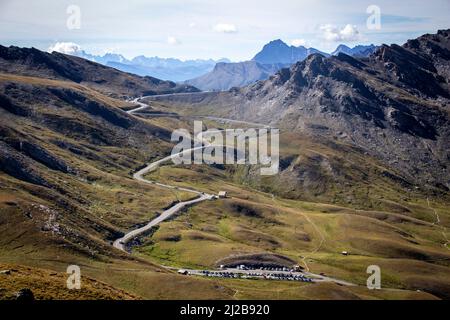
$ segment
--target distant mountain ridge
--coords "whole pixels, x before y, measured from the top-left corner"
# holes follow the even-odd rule
[[[205,91],[225,91],[235,87],[242,87],[254,83],[258,81],[267,79],[283,68],[287,68],[296,63],[304,60],[309,56],[313,54],[318,54],[327,57],[341,53],[357,57],[366,57],[373,53],[378,47],[373,45],[367,46],[358,46],[351,48],[341,44],[331,55],[314,48],[307,48],[303,46],[290,46],[278,39],[270,42],[264,46],[262,50],[250,61],[246,61],[237,63],[223,63],[217,64],[213,70],[206,74],[189,80],[184,82]]]
[[[224,58],[217,60],[209,59],[205,60],[201,59],[189,60],[184,61],[174,58],[147,57],[142,55],[129,59],[120,54],[110,53],[103,55],[94,55],[78,48],[69,54],[83,58],[121,71],[138,75],[143,77],[148,76],[154,77],[159,79],[185,83],[207,91],[217,91],[228,90],[233,87],[241,87],[258,81],[267,79],[281,69],[290,66],[298,61],[302,61],[312,54],[320,54],[326,57],[330,55],[315,48],[307,48],[303,46],[290,46],[279,39],[270,42],[264,46],[260,52],[256,54],[252,60],[243,62],[233,63]],[[366,57],[373,53],[378,47],[374,45],[365,46],[359,45],[352,48],[345,45],[339,45],[331,55],[336,55],[342,53],[357,57]]]
[[[87,52],[83,50],[78,50],[80,51],[75,51],[70,55],[72,55],[89,60],[95,62],[105,65],[106,65],[111,62],[122,63],[129,61],[123,56],[124,55],[113,53],[107,53],[102,56],[100,55],[95,55],[88,53]]]
[[[330,55],[313,48],[308,49],[301,46],[299,47],[289,46],[281,40],[275,40],[265,45],[261,51],[251,60],[237,63],[218,63],[212,71],[202,76],[186,81],[185,83],[206,91],[223,91],[231,89],[233,87],[242,87],[261,80],[265,80],[283,68],[288,68],[294,63],[306,59],[310,54],[317,53],[327,56]]]
[[[342,44],[338,46],[336,50],[331,53],[331,55],[336,56],[340,53],[342,53],[355,57],[366,57],[375,52],[379,47],[372,44],[370,45],[358,45],[352,48],[349,47],[345,45]]]
[[[130,60],[120,54],[108,53],[102,56],[89,54],[83,50],[78,50],[71,53],[72,55],[115,68],[122,71],[133,73],[140,76],[149,76],[164,80],[179,82],[194,78],[202,75],[211,71],[217,63],[224,62],[231,62],[225,58],[217,60],[209,59],[205,60],[201,59],[189,60],[184,61],[173,58],[147,57],[143,55],[138,56]]]

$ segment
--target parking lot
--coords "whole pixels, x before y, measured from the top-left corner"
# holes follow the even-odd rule
[[[295,271],[293,269],[283,268],[273,268],[269,267],[256,269],[243,266],[232,268],[223,268],[219,270],[179,270],[179,273],[189,275],[194,275],[208,277],[236,279],[259,279],[268,280],[289,281],[310,282],[314,282],[313,278],[307,276],[301,272]]]

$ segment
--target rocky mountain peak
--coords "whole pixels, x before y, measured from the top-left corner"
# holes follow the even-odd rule
[[[318,50],[313,48],[308,49],[303,46],[299,46],[297,47],[288,45],[281,40],[275,40],[270,42],[263,47],[262,51],[257,54],[252,60],[262,64],[275,64],[279,63],[284,64],[293,64],[297,62],[305,59],[311,54],[316,53],[320,53],[326,56],[329,55]]]
[[[289,47],[285,42],[280,39],[276,39],[276,40],[271,41],[263,47],[267,49],[269,48],[284,47]]]

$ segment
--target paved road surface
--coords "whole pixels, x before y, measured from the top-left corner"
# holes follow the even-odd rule
[[[123,237],[115,241],[113,245],[116,248],[123,251],[126,251],[126,244],[130,241],[142,234],[148,231],[153,227],[166,220],[184,208],[200,202],[208,200],[211,200],[215,197],[212,195],[205,194],[193,200],[178,203],[172,207],[165,211],[159,216],[143,227],[132,231],[128,233]]]
[[[127,111],[128,114],[133,114],[143,110],[149,108],[149,105],[143,103],[139,101],[139,98],[137,98],[131,101],[131,102],[136,104],[140,106],[140,107]]]

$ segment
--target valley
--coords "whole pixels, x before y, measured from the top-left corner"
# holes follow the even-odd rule
[[[202,204],[190,209],[189,214],[198,213],[200,228],[195,227],[196,214],[187,218],[179,217],[186,224],[187,228],[183,228],[183,224],[173,222],[163,223],[149,243],[149,250],[143,250],[143,257],[149,254],[153,257],[152,261],[159,263],[167,263],[180,268],[217,267],[222,256],[226,255],[227,250],[237,251],[236,245],[243,240],[247,246],[238,245],[243,254],[256,253],[262,248],[266,250],[278,252],[285,255],[290,251],[280,243],[289,243],[297,253],[301,247],[307,250],[303,255],[293,255],[294,261],[302,261],[304,268],[309,268],[310,263],[317,267],[317,262],[313,257],[319,257],[320,264],[325,263],[331,266],[323,266],[326,274],[330,272],[336,272],[336,266],[347,260],[353,265],[356,260],[364,261],[375,253],[372,259],[381,254],[385,260],[390,260],[390,253],[380,253],[393,245],[400,246],[393,250],[403,250],[409,247],[395,236],[389,244],[385,243],[386,249],[367,247],[358,247],[364,243],[368,245],[377,239],[376,233],[381,232],[385,238],[387,230],[382,231],[386,223],[395,225],[394,229],[406,227],[407,233],[413,230],[405,225],[410,223],[420,229],[421,224],[428,231],[433,222],[432,212],[426,212],[426,199],[420,207],[413,203],[405,203],[403,208],[415,207],[417,212],[400,213],[392,206],[394,202],[388,202],[390,213],[386,209],[385,204],[379,202],[379,208],[373,209],[357,210],[336,206],[325,206],[318,204],[304,202],[300,207],[297,201],[290,201],[279,199],[270,194],[264,192],[253,190],[257,195],[242,191],[242,186],[237,186],[234,181],[227,180],[225,172],[212,168],[192,168],[188,170],[180,167],[163,166],[156,171],[149,174],[149,179],[171,183],[181,187],[193,186],[206,193],[217,193],[221,190],[227,190],[231,197],[232,207],[236,207],[241,212],[237,217],[241,217],[237,225],[230,230],[228,224],[235,220],[236,216],[229,217],[233,220],[220,218],[220,212],[215,223],[213,218],[205,215],[218,215],[208,208],[208,203]],[[291,235],[278,225],[289,226],[295,225],[291,219],[289,223],[273,222],[261,225],[254,220],[258,219],[268,220],[268,216],[261,217],[260,210],[277,210],[271,214],[277,216],[285,210],[292,213],[293,202],[295,208],[310,209],[308,214],[301,212],[304,221],[299,225],[312,224],[307,227],[303,225],[302,230],[309,230],[302,235],[306,239],[300,242],[296,248],[295,234]],[[380,221],[380,230],[376,231],[372,229],[362,232],[372,236],[358,243],[354,237],[362,237],[362,233],[353,234],[356,221],[366,226],[365,219],[375,228],[374,221]],[[336,221],[340,221],[336,240],[326,239],[323,234],[330,235],[330,229],[322,229],[324,223],[329,220],[334,226]],[[241,220],[248,214],[248,228],[243,227]],[[236,232],[241,232],[243,236],[237,237],[228,234],[237,227]],[[438,241],[436,253],[443,248],[442,237]],[[221,226],[227,220],[226,229],[218,229],[211,226],[217,225]],[[348,250],[352,253],[347,257],[342,257],[341,251]],[[198,241],[202,242],[201,251],[195,250]],[[436,258],[446,260],[447,253],[443,249],[441,258]],[[364,279],[364,268],[361,268],[360,281]],[[439,239],[439,228],[432,232]],[[319,219],[321,227],[314,223],[314,219]],[[391,265],[389,272],[398,273]],[[266,209],[261,208],[263,201],[267,205]],[[284,234],[286,238],[279,239],[279,234]],[[205,247],[209,242],[211,253]],[[353,236],[341,237],[350,232]],[[262,233],[249,232],[256,229]],[[215,251],[218,255],[208,256]],[[227,245],[231,241],[235,246]],[[192,257],[196,257],[194,265]],[[218,184],[214,189],[210,187]],[[310,242],[317,242],[313,246]],[[202,256],[208,257],[206,261]],[[227,205],[225,211],[229,210]],[[195,170],[194,174],[190,170]]]
[[[448,74],[449,30],[442,30],[434,35],[425,35],[401,46],[384,46],[368,57],[352,57],[342,54],[328,58],[315,53],[268,78],[250,85],[221,92],[201,92],[193,86],[129,74],[78,58],[56,53],[50,54],[34,49],[0,47],[0,272],[0,299],[14,299],[17,290],[29,288],[41,299],[450,299],[448,239],[450,235],[448,144],[449,123]],[[191,133],[195,119],[201,119],[206,129],[227,129],[258,126],[280,128],[280,173],[273,176],[259,176],[260,165],[173,165],[170,153],[173,147],[171,132],[183,128]],[[307,277],[311,282],[280,279],[205,276],[205,272],[264,273],[272,272]],[[65,288],[66,267],[74,264],[81,267],[83,288],[74,292]],[[382,271],[382,289],[370,291],[366,286],[369,265],[378,265]],[[417,77],[428,79],[426,83],[413,83]],[[235,270],[242,264],[252,271]],[[180,268],[192,274],[178,274]],[[216,197],[222,190],[227,197]]]
[[[179,154],[172,154],[172,155],[150,164],[146,167],[133,175],[134,179],[141,182],[156,185],[160,187],[179,190],[184,192],[188,192],[196,194],[197,198],[187,201],[180,202],[168,209],[155,219],[150,222],[145,226],[127,233],[124,237],[116,240],[113,244],[114,248],[125,251],[133,249],[126,245],[131,241],[147,233],[153,228],[157,227],[161,223],[170,218],[181,211],[185,208],[207,200],[211,201],[215,199],[219,199],[218,195],[207,194],[203,192],[182,187],[175,187],[167,184],[163,184],[143,178],[143,176],[158,169],[161,164],[172,161],[171,160]],[[279,273],[275,270],[275,274],[281,277],[289,276],[296,277],[300,276],[302,281],[314,281],[335,282],[341,285],[354,285],[349,283],[315,274],[310,273],[309,269],[305,263],[306,272],[297,273],[292,271]],[[141,106],[137,108],[126,112],[132,114],[143,111],[152,106],[141,103],[138,98],[133,101]],[[187,274],[200,276],[205,275],[215,274],[214,271],[189,270]],[[241,278],[249,272],[230,269],[224,270]],[[207,139],[202,139],[203,148],[210,146],[210,144]],[[220,119],[220,121],[243,124],[243,122],[235,121],[227,119]],[[192,153],[196,148],[183,151],[183,153]],[[312,277],[306,279],[306,275]]]

